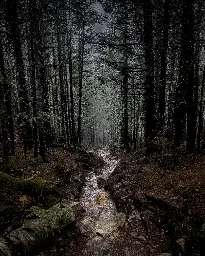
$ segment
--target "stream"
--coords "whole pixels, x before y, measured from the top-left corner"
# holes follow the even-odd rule
[[[105,165],[99,175],[92,171],[87,175],[85,184],[80,202],[81,205],[86,211],[83,218],[79,221],[78,226],[82,235],[86,237],[85,241],[77,243],[81,246],[80,253],[76,253],[73,255],[98,256],[137,256],[170,255],[169,253],[161,254],[161,245],[167,247],[166,243],[167,239],[163,231],[152,225],[148,218],[147,224],[144,223],[140,213],[137,209],[133,209],[128,215],[117,211],[116,206],[109,194],[104,188],[99,187],[98,183],[99,179],[107,180],[113,172],[119,163],[119,159],[114,158],[104,150],[101,150],[97,152],[104,159]],[[144,210],[144,216],[151,214],[149,211]],[[147,225],[149,225],[149,235],[148,232]]]
[[[125,220],[125,215],[122,213],[118,213],[114,204],[109,195],[103,188],[99,188],[98,183],[98,178],[108,179],[110,174],[114,171],[119,161],[112,157],[107,152],[103,150],[99,150],[98,152],[105,162],[105,166],[102,171],[100,175],[96,175],[94,172],[90,172],[87,177],[85,185],[81,199],[81,204],[86,212],[84,217],[79,224],[80,230],[82,234],[88,234],[88,240],[85,246],[84,250],[83,255],[111,255],[110,252],[114,253],[112,248],[113,240],[117,239],[118,233],[118,228],[124,224]]]

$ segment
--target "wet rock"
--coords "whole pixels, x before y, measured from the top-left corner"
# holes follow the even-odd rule
[[[80,203],[77,203],[73,205],[72,208],[73,209],[75,213],[77,218],[83,217],[81,216],[86,212],[84,208],[82,207]]]
[[[128,222],[132,222],[134,220],[141,220],[141,217],[139,212],[137,211],[133,211],[131,215],[129,216],[128,221]]]
[[[139,237],[138,236],[138,233],[133,231],[133,232],[130,233],[131,236],[135,238]]]
[[[9,243],[0,242],[0,256],[9,256],[9,250],[11,250],[13,255],[31,255],[34,250],[37,250],[38,247],[46,241],[54,236],[54,234],[74,223],[76,219],[74,211],[69,204],[65,204],[59,203],[50,208],[45,210],[38,207],[32,207],[29,214],[20,228],[14,230],[7,235],[6,239]],[[68,231],[72,233],[72,230]]]
[[[96,236],[97,235],[101,237],[103,237],[103,234],[98,232],[96,232]]]
[[[148,162],[147,156],[146,158],[145,156],[139,159],[138,160],[138,164],[143,164]]]
[[[158,256],[172,256],[172,254],[170,253],[163,253]]]
[[[104,178],[100,177],[97,179],[97,180],[99,188],[104,188],[106,184],[106,180]]]
[[[142,243],[136,240],[134,242],[135,245],[142,245]]]
[[[145,241],[146,241],[146,238],[144,236],[140,235],[139,237],[138,235],[138,240]]]
[[[0,241],[0,255],[3,256],[11,256],[11,252],[8,246],[6,241],[2,239]]]
[[[176,242],[184,252],[185,249],[185,239],[183,238],[179,238]]]
[[[118,213],[116,217],[116,222],[118,226],[119,227],[123,227],[125,225],[126,219],[126,215],[123,213]]]

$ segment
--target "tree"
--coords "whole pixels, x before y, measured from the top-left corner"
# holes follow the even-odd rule
[[[79,96],[78,109],[78,128],[77,132],[78,144],[81,145],[82,141],[82,96],[83,82],[83,78],[84,60],[85,42],[85,16],[85,11],[83,10],[79,18],[81,19],[80,23],[81,27],[80,39],[79,46],[79,93],[78,98]],[[84,9],[85,8],[82,2],[82,8]]]
[[[149,155],[152,151],[152,142],[155,136],[156,123],[155,116],[154,90],[154,64],[153,41],[153,34],[152,11],[153,7],[152,5],[152,1],[150,0],[144,0],[143,2],[144,24],[144,41],[145,63],[145,134],[146,150],[146,154]]]
[[[179,73],[179,83],[176,89],[175,110],[175,117],[174,121],[175,127],[175,146],[180,146],[183,141],[185,130],[186,132],[186,114],[187,116],[187,152],[193,152],[195,145],[196,132],[196,128],[194,124],[194,119],[196,114],[193,110],[193,99],[194,69],[194,47],[193,14],[193,0],[188,2],[183,0],[182,5],[182,16],[181,47],[181,51]]]
[[[168,43],[168,39],[169,19],[169,1],[167,0],[165,0],[164,3],[163,25],[163,35],[162,42],[161,61],[160,80],[159,99],[159,130],[162,134],[164,130],[165,118],[165,96],[167,69],[167,57]]]
[[[4,59],[4,52],[2,42],[0,37],[0,96],[0,106],[1,120],[0,118],[1,124],[3,144],[4,156],[5,163],[6,162],[8,161],[8,156],[13,155],[14,155],[14,134],[13,113],[12,109],[11,92],[11,86],[9,85],[6,73]]]
[[[17,10],[17,4],[18,4],[17,0],[12,0],[10,1],[6,0],[6,20],[8,24],[10,32],[9,36],[12,40],[14,48],[14,53],[16,65],[17,80],[19,84],[19,95],[20,107],[19,120],[19,124],[21,128],[24,148],[25,152],[29,149],[31,148],[32,129],[30,123],[30,112],[29,97],[26,80],[25,74],[25,70],[23,58],[22,47],[21,41],[20,34],[19,20]]]

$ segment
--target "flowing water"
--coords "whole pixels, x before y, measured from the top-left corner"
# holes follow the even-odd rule
[[[80,229],[83,234],[87,234],[89,238],[84,250],[83,255],[111,255],[110,253],[112,250],[112,241],[117,239],[118,233],[118,228],[124,224],[125,220],[125,215],[122,213],[118,213],[114,204],[109,195],[105,190],[98,187],[98,178],[108,179],[110,174],[114,171],[119,161],[110,156],[110,154],[100,149],[99,154],[103,159],[106,163],[103,169],[101,174],[97,176],[94,172],[90,172],[87,177],[85,186],[83,194],[81,200],[81,204],[86,211],[84,218],[80,221]]]

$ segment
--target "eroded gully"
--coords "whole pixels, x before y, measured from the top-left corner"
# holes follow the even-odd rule
[[[124,224],[125,220],[125,215],[122,213],[118,213],[114,203],[111,199],[109,195],[103,188],[99,188],[98,183],[98,178],[108,179],[110,174],[114,171],[119,161],[109,155],[106,151],[100,150],[99,154],[105,162],[105,166],[102,171],[100,175],[96,175],[94,172],[90,172],[86,179],[86,181],[82,197],[81,198],[81,204],[86,212],[84,217],[78,225],[82,234],[87,234],[88,236],[87,242],[82,253],[85,255],[108,255],[118,253],[113,251],[117,250],[114,245],[117,239],[118,235],[118,228]]]

